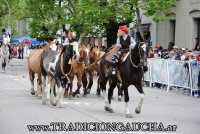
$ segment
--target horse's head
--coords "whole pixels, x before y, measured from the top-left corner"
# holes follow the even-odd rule
[[[96,46],[95,46],[91,48],[90,51],[90,60],[93,60],[90,62],[94,62],[97,61],[101,56],[101,48]]]
[[[89,60],[90,46],[89,45],[85,46],[87,45],[82,45],[79,49],[79,53],[80,57],[79,58],[79,62],[85,62],[86,65],[88,63],[89,65]]]
[[[139,45],[140,59],[141,64],[142,63],[144,70],[145,73],[148,69],[148,68],[147,64],[148,66],[147,61],[148,55],[149,47],[148,43],[143,42],[142,41]]]
[[[45,48],[48,50],[51,50],[49,49],[56,51],[57,49],[56,41],[49,41],[48,44],[49,45]]]

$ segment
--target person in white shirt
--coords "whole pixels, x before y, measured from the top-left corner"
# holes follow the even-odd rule
[[[127,28],[124,26],[120,26],[119,29],[119,33],[120,37],[117,39],[116,46],[120,48],[117,53],[113,56],[112,61],[110,64],[111,66],[115,67],[117,66],[119,61],[119,57],[124,53],[128,51],[129,51],[130,46],[131,47],[134,48],[136,44],[136,43],[130,35],[128,35],[129,31],[128,28]]]

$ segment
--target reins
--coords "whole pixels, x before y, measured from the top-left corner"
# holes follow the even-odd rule
[[[72,65],[71,65],[70,70],[69,72],[65,74],[64,71],[63,62],[64,58],[63,57],[63,52],[61,55],[61,71],[64,76],[61,78],[66,78],[68,81],[69,84],[71,82],[69,78],[70,77],[68,77],[72,70]],[[71,63],[71,59],[70,58],[68,64],[72,64]]]
[[[134,64],[132,60],[132,56],[131,55],[132,55],[130,51],[130,59],[132,65],[136,68],[140,67],[141,63],[141,62],[137,65]],[[141,59],[140,49],[139,51],[139,56]],[[138,48],[139,50],[139,45]],[[131,49],[132,49],[132,48],[131,47]]]
[[[106,53],[105,54],[98,59],[98,60],[91,64],[85,67],[85,69],[89,68],[89,67],[94,65],[99,62]]]

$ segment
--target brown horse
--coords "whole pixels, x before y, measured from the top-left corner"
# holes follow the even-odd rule
[[[36,94],[37,96],[41,96],[42,94],[41,95],[42,88],[41,90],[42,86],[41,73],[40,66],[41,54],[45,51],[46,51],[50,50],[50,46],[55,43],[53,42],[49,42],[45,47],[41,49],[33,50],[30,54],[28,58],[28,65],[29,77],[31,84],[31,94],[34,95],[35,95],[34,85],[34,83],[35,73],[36,73],[38,78],[37,81],[37,94]]]
[[[68,96],[68,90],[70,87],[69,98],[71,98],[73,94],[73,98],[74,97],[77,95],[79,98],[80,90],[80,89],[82,85],[82,78],[84,71],[86,62],[88,61],[90,47],[88,46],[82,45],[79,49],[79,58],[75,59],[75,57],[72,61],[72,72],[70,74],[70,83],[69,83],[67,88],[65,92],[65,96]],[[78,81],[77,84],[77,90],[72,94],[73,81],[75,74],[76,76]],[[83,91],[86,92],[86,91],[87,90]]]
[[[105,53],[106,52],[101,51],[101,48],[96,46],[95,47],[91,47],[89,54],[89,61],[88,59],[89,64],[87,64],[85,71],[83,75],[83,80],[82,78],[84,91],[86,90],[87,92],[83,94],[85,95],[90,94],[91,88],[93,84],[93,79],[95,71],[99,73],[100,71],[99,61],[101,58]],[[97,89],[97,95],[100,95],[99,80],[98,78]],[[88,83],[87,78],[87,74],[89,74],[89,84],[86,83]]]

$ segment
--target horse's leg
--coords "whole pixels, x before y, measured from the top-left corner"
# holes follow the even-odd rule
[[[51,83],[50,92],[51,90],[50,95],[50,104],[53,104],[54,96],[54,92],[55,88],[54,90],[55,86],[55,79],[52,79]]]
[[[60,79],[56,77],[55,79],[57,87],[55,101],[54,99],[53,103],[50,103],[54,106],[56,106],[58,104],[58,100],[60,96],[62,90],[61,83]]]
[[[140,114],[142,106],[144,99],[144,93],[143,88],[141,84],[137,85],[135,85],[135,86],[140,94],[141,94],[140,101],[136,109],[135,108],[135,113],[138,114]]]
[[[88,72],[84,71],[82,78],[83,87],[84,95],[87,95],[87,73]]]
[[[29,77],[31,84],[31,94],[34,95],[35,95],[34,84],[34,73],[29,67]]]
[[[117,83],[118,93],[118,101],[121,101],[122,99],[122,91],[120,85],[120,83]]]
[[[52,86],[51,82],[52,84],[53,78],[49,76],[48,75],[47,85],[46,83],[47,87],[46,85],[47,97],[47,102],[51,101],[50,100],[50,91]]]
[[[80,89],[82,85],[82,80],[81,82],[82,76],[83,75],[77,75],[77,81],[78,79],[77,86],[77,95],[80,95]]]
[[[72,96],[73,92],[72,94],[73,82],[74,77],[73,74],[70,78],[69,89],[70,89],[69,94],[69,99],[72,99]]]
[[[59,106],[60,108],[64,108],[65,107],[63,103],[63,101],[65,89],[67,82],[68,81],[64,81],[61,83],[61,87],[60,90],[61,88],[60,93],[59,102]]]
[[[67,87],[66,85],[64,96],[68,97],[69,84],[67,84]]]
[[[7,64],[7,59],[5,59],[4,62],[4,72],[5,74],[6,62]]]
[[[106,85],[108,80],[107,77],[101,77],[100,80],[100,89],[102,90],[104,98],[105,106],[104,107],[105,111],[108,111],[109,110],[108,103],[108,98],[106,92]]]
[[[128,86],[127,85],[123,85],[123,83],[121,88],[123,89],[124,93],[125,109],[126,117],[127,118],[132,118],[132,116],[128,107],[129,97],[128,90]]]
[[[5,59],[3,57],[2,64],[2,68],[4,74],[5,72],[5,65],[6,67]]]
[[[90,71],[89,74],[89,83],[87,89],[87,94],[90,94],[91,88],[93,84],[94,71]]]
[[[38,78],[37,81],[37,96],[40,97],[42,96],[42,84],[41,73],[37,73]]]
[[[100,77],[98,77],[97,86],[97,96],[101,96],[100,85]]]
[[[108,97],[109,105],[108,103],[109,112],[112,113],[114,112],[113,108],[111,108],[111,100],[113,95],[113,91],[117,84],[118,83],[112,82],[112,84],[111,84],[109,89],[108,90]]]
[[[46,104],[46,98],[45,94],[46,84],[49,82],[46,82],[46,76],[43,76],[42,79],[43,82],[42,87],[42,104]]]

